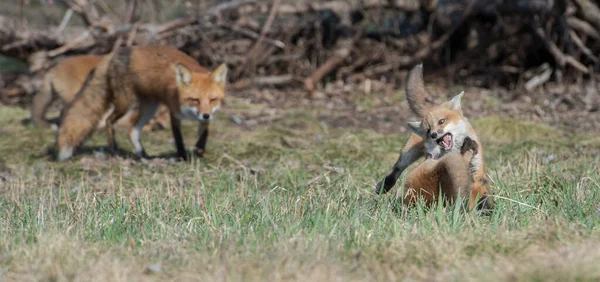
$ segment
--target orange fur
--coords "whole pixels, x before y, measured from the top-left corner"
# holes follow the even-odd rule
[[[461,93],[449,101],[438,105],[433,104],[431,97],[425,89],[422,77],[422,66],[418,65],[410,71],[407,86],[407,97],[411,110],[421,118],[421,122],[412,122],[408,124],[413,133],[405,144],[398,159],[390,173],[376,187],[375,193],[385,193],[393,187],[404,170],[422,156],[435,159],[442,158],[446,155],[455,152],[460,148],[465,137],[469,137],[477,142],[478,154],[470,161],[471,167],[472,184],[469,189],[470,197],[469,207],[473,208],[477,205],[482,208],[493,209],[492,199],[488,197],[491,193],[487,184],[487,177],[484,170],[482,145],[468,120],[464,117],[460,108]],[[439,137],[451,132],[453,148],[449,149],[444,149],[439,142]],[[414,182],[418,174],[416,171],[412,176]]]
[[[206,141],[208,136],[208,124],[214,113],[221,105],[225,95],[225,86],[227,69],[225,65],[221,65],[211,72],[201,66],[193,59],[184,53],[176,49],[162,46],[140,46],[121,51],[114,68],[109,77],[110,88],[114,90],[117,96],[122,95],[135,95],[140,105],[140,111],[138,115],[133,117],[136,124],[129,133],[129,137],[137,152],[140,156],[145,157],[146,153],[139,139],[139,128],[147,122],[146,117],[152,114],[160,103],[169,109],[171,126],[174,137],[178,158],[187,159],[187,155],[180,130],[180,119],[189,119],[201,121],[200,134],[195,150],[200,156],[204,153]],[[122,114],[122,109],[116,109],[113,114],[113,119]]]
[[[470,163],[474,155],[477,155],[477,145],[471,141],[464,153],[454,152],[449,153],[436,160],[432,159],[428,159],[409,172],[406,178],[404,192],[399,189],[396,196],[396,200],[402,200],[407,205],[412,205],[420,198],[422,198],[426,206],[430,206],[438,200],[440,191],[446,203],[454,203],[459,195],[463,199],[469,198],[472,181],[470,170]]]
[[[409,103],[410,108],[417,116],[422,117],[428,112],[436,105],[434,100],[426,89],[423,83],[422,64],[419,64],[409,72],[407,83],[406,97]]]
[[[74,101],[72,107],[80,110],[70,110],[74,119],[78,111],[79,118],[87,121],[80,123],[81,129],[75,130],[76,126],[71,126],[69,130],[61,131],[64,136],[75,136],[65,143],[57,142],[59,152],[65,148],[72,149],[80,144],[89,132],[89,125],[98,123],[100,118],[96,112],[102,110],[107,111],[109,106],[114,106],[106,121],[106,127],[110,150],[116,150],[116,143],[114,139],[114,123],[129,111],[130,107],[135,104],[137,110],[132,112],[127,118],[132,126],[128,136],[140,156],[145,157],[145,152],[139,140],[141,130],[155,114],[161,105],[168,109],[171,128],[174,136],[178,156],[187,159],[181,135],[179,119],[186,118],[200,121],[200,134],[196,147],[196,153],[203,154],[208,134],[208,123],[221,104],[225,94],[224,90],[227,70],[225,65],[220,66],[212,72],[206,70],[190,57],[174,48],[157,46],[138,46],[131,48],[123,48],[116,53],[113,59],[102,68],[98,65],[96,73],[91,80],[89,86],[82,87],[81,98]],[[85,107],[91,107],[87,112],[80,112]],[[76,123],[74,120],[65,123]]]
[[[52,68],[45,74],[41,88],[34,97],[32,102],[31,111],[32,120],[35,125],[41,127],[49,127],[50,125],[45,117],[48,108],[55,98],[59,98],[64,105],[70,104],[76,96],[78,90],[80,89],[89,73],[93,70],[103,57],[91,55],[69,57]]]
[[[110,101],[104,98],[110,95],[106,86],[106,75],[112,58],[113,52],[111,55],[105,56],[94,70],[87,77],[76,98],[65,111],[58,131],[56,144],[57,148],[57,160],[65,160],[71,157],[76,147],[80,145],[92,132],[108,109],[110,105]]]
[[[95,68],[101,60],[103,56],[89,55],[79,55],[70,57],[65,59],[51,69],[45,74],[41,88],[38,93],[34,96],[31,107],[31,114],[33,123],[37,126],[42,127],[49,127],[50,123],[45,118],[48,108],[54,100],[58,99],[62,103],[63,108],[67,108],[73,101],[77,93],[85,81],[90,72]],[[148,131],[157,125],[166,127],[168,123],[168,115],[163,109],[157,115],[143,130]],[[116,123],[119,125],[129,127],[133,124],[128,119],[122,118]],[[104,128],[104,120],[99,123],[98,128]],[[108,117],[108,115],[104,115],[104,119]]]

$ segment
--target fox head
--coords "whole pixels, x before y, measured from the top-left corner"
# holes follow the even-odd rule
[[[435,159],[453,150],[459,150],[463,143],[464,139],[468,134],[468,128],[466,119],[463,115],[461,108],[461,99],[464,93],[463,91],[449,101],[435,106],[425,115],[421,121],[408,122],[408,128],[413,132],[424,139],[427,155]]]
[[[220,107],[225,95],[225,88],[227,72],[227,67],[224,63],[217,67],[214,71],[205,73],[193,72],[182,64],[177,64],[175,67],[176,82],[180,101],[180,114],[183,118],[203,121],[207,121],[213,118],[213,115]]]

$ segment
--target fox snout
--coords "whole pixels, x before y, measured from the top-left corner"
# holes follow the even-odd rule
[[[431,139],[437,139],[438,137],[439,136],[443,134],[443,130],[441,129],[437,130],[436,132],[432,132],[430,135]]]
[[[205,113],[200,115],[199,116],[199,120],[210,120],[212,117],[212,115],[207,113]]]

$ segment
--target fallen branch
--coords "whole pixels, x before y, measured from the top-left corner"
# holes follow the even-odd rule
[[[581,14],[584,19],[592,24],[597,28],[600,28],[600,9],[594,4],[588,0],[573,0],[578,7]]]
[[[90,37],[90,31],[86,31],[72,41],[68,42],[60,47],[47,52],[47,54],[48,58],[52,58],[65,53],[73,49],[80,47],[83,43],[87,41],[88,37]],[[87,44],[92,46],[93,42],[89,42]]]
[[[309,93],[313,98],[315,89],[315,84],[319,81],[326,75],[338,67],[350,54],[353,48],[356,41],[362,37],[362,33],[356,33],[351,40],[340,41],[338,49],[336,50],[335,55],[330,58],[322,65],[309,77],[304,81],[305,88]]]
[[[70,20],[71,17],[73,13],[73,11],[72,9],[68,9],[65,13],[62,20],[57,29],[57,32],[61,32],[67,25]]]
[[[597,64],[598,60],[598,59],[589,48],[586,47],[584,42],[583,41],[573,30],[569,31],[569,36],[570,34],[571,38],[577,47],[590,59]]]
[[[549,64],[545,63],[539,69],[543,72],[542,73],[531,78],[525,85],[525,89],[529,92],[530,92],[537,87],[547,82],[550,78],[553,70],[550,68]]]
[[[128,8],[128,11],[127,16],[125,20],[125,23],[129,23],[130,24],[134,22],[134,19],[137,6],[137,0],[130,0],[130,4]]]
[[[554,57],[556,62],[560,67],[564,68],[568,64],[583,73],[587,74],[588,70],[586,66],[581,63],[571,56],[563,53],[554,42],[550,41],[547,37],[543,29],[539,26],[534,28],[536,33],[543,41],[545,45],[548,50]]]
[[[566,21],[570,28],[574,29],[591,37],[592,38],[597,40],[600,39],[600,34],[593,26],[586,22],[574,17],[567,17]]]
[[[218,25],[218,26],[229,30],[235,32],[253,39],[257,39],[260,38],[260,35],[250,30],[238,27],[226,23],[222,23]],[[270,44],[282,49],[285,48],[286,44],[282,41],[268,38],[264,37],[263,41]]]
[[[288,85],[297,82],[301,82],[301,79],[296,78],[292,75],[286,74],[288,75],[271,76],[267,76],[255,77],[250,79],[246,79],[240,80],[233,84],[232,87],[234,89],[242,89],[253,86],[275,86]]]
[[[132,46],[135,40],[136,34],[137,36],[137,31],[139,28],[139,24],[137,23],[136,22],[132,28],[131,32],[129,33],[126,45],[127,46],[129,47]]]
[[[241,66],[237,69],[233,76],[234,77],[238,77],[244,73],[248,68],[253,69],[257,61],[256,59],[257,53],[269,29],[270,29],[276,14],[278,8],[281,1],[279,0],[274,0],[272,5],[268,16],[262,29],[259,37],[245,57],[243,62]]]

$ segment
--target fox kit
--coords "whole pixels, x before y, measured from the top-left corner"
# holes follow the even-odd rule
[[[425,88],[422,73],[422,65],[418,65],[409,72],[406,93],[410,109],[422,120],[417,122],[409,122],[408,126],[413,132],[405,144],[398,159],[390,173],[382,181],[377,184],[375,192],[378,194],[387,192],[393,187],[404,170],[422,156],[436,160],[451,152],[460,152],[466,137],[468,137],[477,143],[478,153],[472,158],[471,163],[473,182],[470,187],[469,208],[473,208],[476,204],[479,208],[492,209],[493,205],[488,186],[488,182],[483,163],[483,150],[476,133],[469,122],[462,114],[461,105],[462,92],[447,102],[440,104],[435,103]]]
[[[201,156],[204,152],[208,134],[209,124],[224,99],[227,68],[224,63],[211,72],[202,67],[192,58],[176,49],[162,46],[139,46],[115,51],[114,59],[102,60],[81,98],[75,101],[66,114],[58,136],[57,144],[58,160],[70,159],[74,148],[80,144],[91,131],[100,118],[97,112],[106,111],[109,104],[114,104],[114,109],[105,122],[111,150],[116,150],[113,123],[128,111],[132,97],[138,108],[131,116],[133,126],[129,133],[129,137],[139,157],[148,157],[140,141],[140,131],[154,115],[160,104],[168,107],[172,131],[178,156],[186,161],[187,156],[180,128],[180,119],[187,119],[199,121],[199,137],[194,151]],[[82,112],[76,108],[86,108],[85,104],[94,104],[98,110]]]
[[[50,123],[46,120],[45,116],[48,108],[55,98],[59,98],[64,105],[70,104],[74,99],[79,89],[80,89],[89,73],[95,68],[102,58],[101,56],[89,55],[84,55],[80,56],[72,56],[62,61],[47,72],[43,79],[42,86],[39,91],[34,97],[32,102],[31,111],[32,122],[37,126],[42,127],[49,127]]]
[[[103,56],[89,55],[81,55],[67,58],[49,70],[44,76],[42,86],[37,94],[34,96],[31,107],[31,112],[32,122],[39,127],[48,127],[51,125],[45,117],[48,109],[52,102],[57,99],[62,103],[64,108],[71,104],[75,98],[77,93],[84,83],[88,75],[98,64],[101,60]],[[148,130],[153,126],[157,125],[164,126],[166,125],[164,114],[157,116],[150,127],[143,129]],[[109,109],[98,126],[98,128],[104,127],[105,120],[113,109]],[[130,121],[126,116],[118,121],[126,126],[130,126]],[[52,127],[57,130],[56,125],[52,124]]]
[[[425,205],[430,206],[437,200],[441,191],[445,203],[454,203],[459,195],[461,199],[469,199],[469,193],[472,180],[470,165],[472,159],[478,152],[478,144],[467,136],[459,153],[452,151],[437,159],[429,158],[408,173],[404,187],[404,194],[401,188],[397,191],[396,198],[398,201],[402,201],[407,205],[411,205],[417,202],[418,198],[422,196]]]

